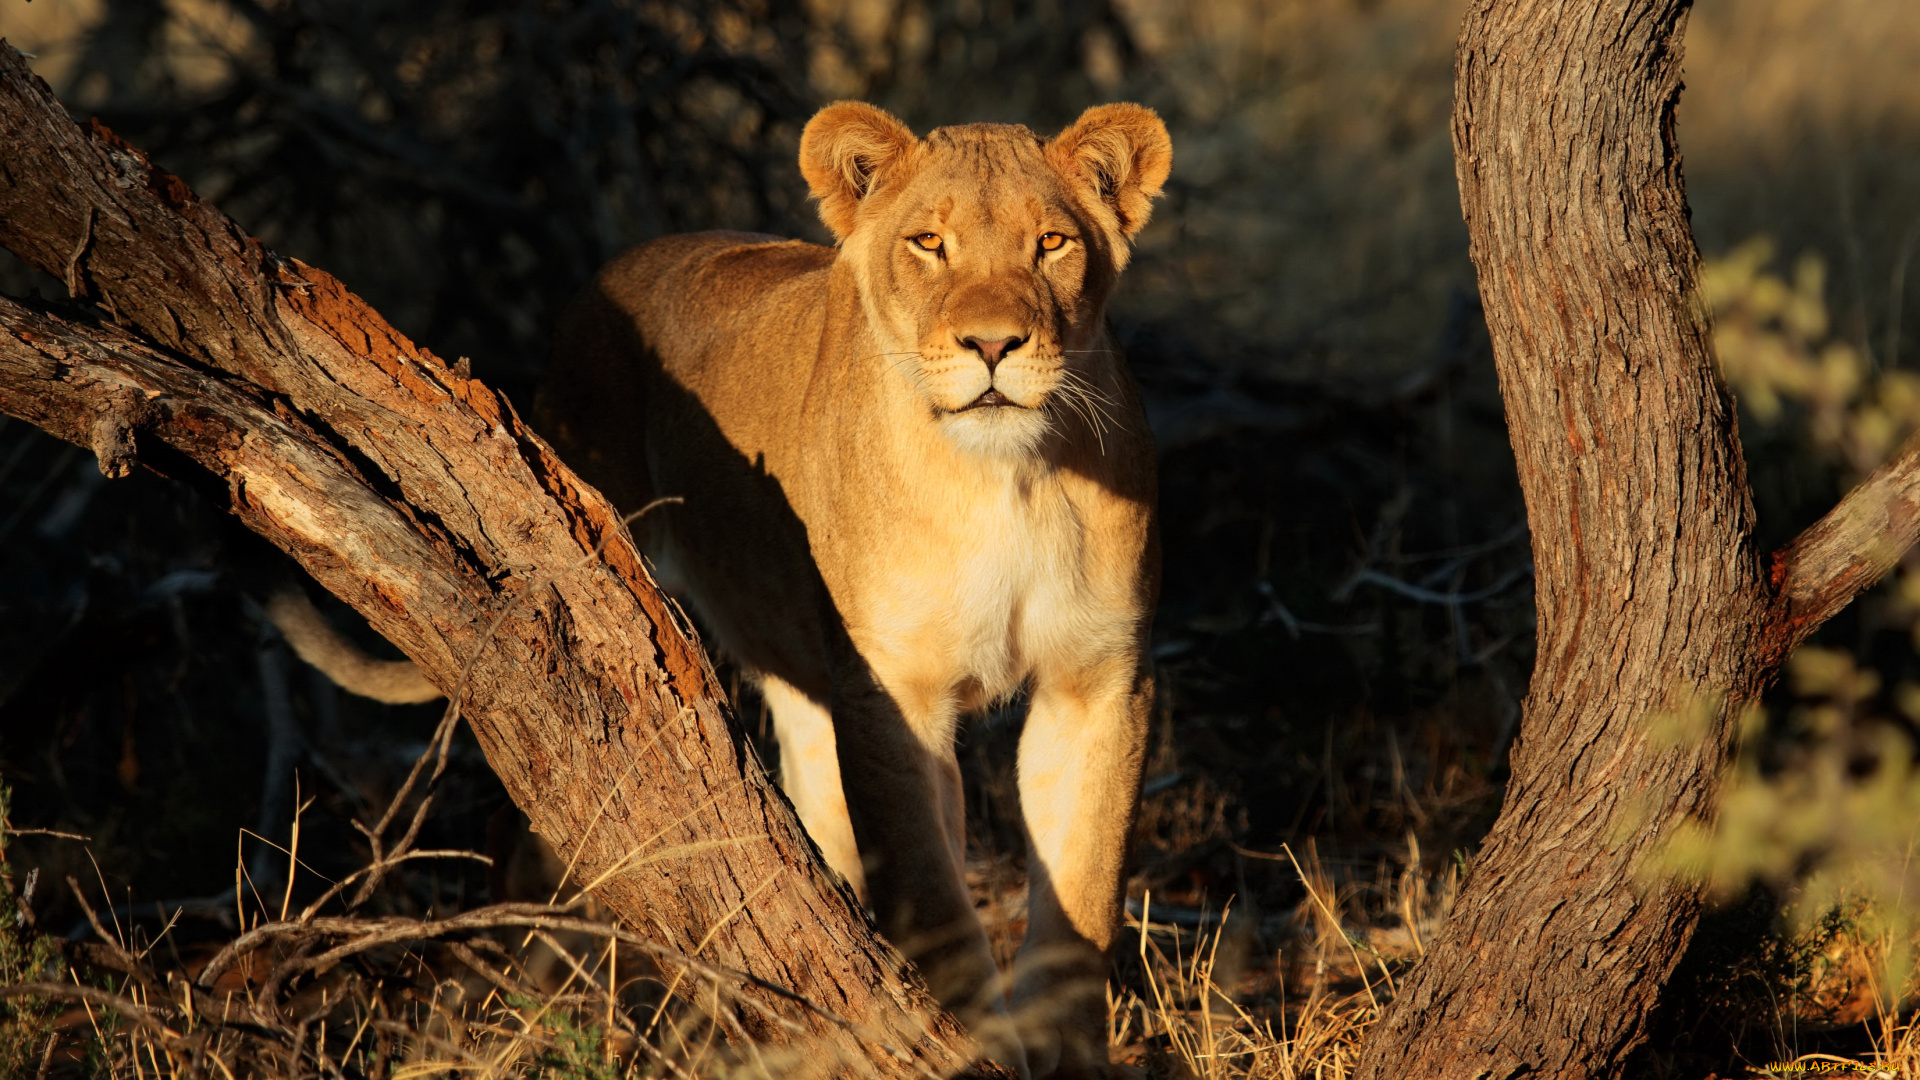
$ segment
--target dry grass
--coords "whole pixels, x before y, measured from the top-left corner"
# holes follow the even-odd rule
[[[1301,895],[1292,908],[1260,916],[1228,896],[1218,905],[1168,903],[1135,877],[1109,994],[1109,1034],[1115,1060],[1165,1080],[1236,1080],[1256,1078],[1329,1080],[1348,1075],[1366,1030],[1395,992],[1396,978],[1416,961],[1450,909],[1461,877],[1456,862],[1434,875],[1423,871],[1417,841],[1410,836],[1402,861],[1379,864],[1367,880],[1340,873],[1322,860],[1312,839],[1299,854],[1285,847],[1274,853],[1237,849],[1237,856],[1275,867],[1289,876]],[[1023,881],[1012,862],[976,860],[970,879],[997,955],[1010,962],[1024,928]],[[1201,783],[1195,792],[1167,792],[1151,800],[1146,829],[1203,845],[1222,835],[1225,799]]]
[[[16,987],[68,1005],[36,1034],[37,1074],[147,1077],[304,1076],[602,1078],[653,1076],[730,1078],[797,1075],[793,1055],[727,1046],[730,975],[673,956],[570,905],[493,905],[441,920],[366,918],[277,919],[270,897],[242,904],[253,929],[219,951],[170,951],[165,930],[154,940],[95,919],[96,940],[75,950],[73,974],[64,984]],[[1158,1080],[1335,1080],[1349,1075],[1366,1032],[1445,915],[1459,878],[1452,870],[1437,880],[1409,871],[1391,881],[1343,882],[1312,853],[1281,852],[1306,893],[1298,908],[1277,918],[1289,944],[1271,956],[1248,955],[1258,931],[1229,903],[1218,909],[1157,908],[1150,893],[1133,905],[1109,998],[1114,1059]],[[1795,1052],[1796,1045],[1822,1028],[1861,1025],[1869,1044],[1850,1059],[1900,1077],[1920,1066],[1920,1031],[1904,1007],[1920,983],[1892,996],[1876,979],[1892,941],[1851,916],[1803,937],[1805,971],[1770,1021],[1780,1036],[1748,1051],[1755,1074],[1766,1075],[1769,1061],[1843,1061],[1837,1054]],[[1375,921],[1355,917],[1358,895],[1372,890],[1410,918]],[[338,960],[320,973],[288,977],[317,954]]]
[[[380,860],[299,909],[290,904],[301,864],[296,827],[284,891],[256,889],[246,863],[235,863],[234,912],[245,932],[228,941],[177,940],[178,909],[156,928],[119,913],[98,914],[78,880],[68,883],[85,912],[92,938],[66,950],[66,964],[12,972],[8,999],[41,1004],[36,1023],[4,1034],[35,1076],[105,1075],[143,1078],[460,1076],[555,1078],[792,1076],[821,1074],[798,1053],[742,1044],[733,1015],[750,1004],[732,991],[743,978],[660,947],[598,916],[584,891],[561,903],[504,903],[426,918],[354,913],[351,888],[417,858],[487,858],[475,852],[417,851],[399,843]],[[1247,956],[1255,932],[1232,908],[1156,910],[1148,893],[1129,922],[1125,979],[1110,991],[1116,1056],[1159,1077],[1330,1077],[1344,1075],[1367,1025],[1391,992],[1392,969],[1410,963],[1444,914],[1452,878],[1437,899],[1418,875],[1402,874],[1394,902],[1416,920],[1396,928],[1355,929],[1340,914],[1353,900],[1309,849],[1304,863],[1283,853],[1308,892],[1299,910],[1280,921],[1303,945],[1288,960]],[[984,912],[1002,945],[1018,937],[1020,884],[1000,862],[975,882]],[[16,910],[10,886],[1,912]]]
[[[11,1077],[121,1076],[160,1080],[249,1077],[405,1079],[430,1076],[612,1080],[616,1077],[812,1077],[850,1074],[802,1047],[764,1047],[745,1037],[740,1017],[770,1017],[755,996],[786,996],[841,1024],[789,990],[665,947],[609,919],[587,889],[554,883],[545,902],[507,902],[413,916],[384,913],[383,883],[421,860],[493,861],[481,852],[418,849],[411,843],[434,800],[430,763],[445,743],[429,748],[380,821],[365,831],[377,858],[297,907],[292,898],[313,892],[296,815],[280,881],[255,881],[259,867],[236,860],[231,908],[238,936],[184,940],[176,931],[188,906],[155,906],[158,924],[144,919],[138,905],[98,912],[79,880],[66,881],[91,935],[56,951],[34,925],[30,885],[20,897],[6,874],[5,833],[0,831],[0,992],[0,1063]],[[546,882],[563,881],[565,868],[555,864]],[[396,841],[387,831],[411,820]]]

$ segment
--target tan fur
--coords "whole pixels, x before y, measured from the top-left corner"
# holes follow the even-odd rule
[[[1156,115],[1136,105],[1099,106],[1050,141],[1021,127],[983,124],[935,130],[922,140],[876,107],[843,102],[820,111],[803,134],[800,163],[838,248],[725,232],[668,237],[626,253],[607,268],[563,321],[537,405],[540,426],[568,462],[626,510],[678,495],[634,526],[664,585],[687,598],[719,646],[759,678],[781,740],[783,783],[824,855],[874,907],[884,932],[920,965],[937,997],[970,1021],[994,1056],[1040,1076],[1096,1073],[1105,1067],[1104,953],[1116,935],[1127,837],[1136,809],[1152,682],[1144,649],[1158,581],[1153,452],[1136,391],[1104,323],[1104,304],[1171,165],[1170,141]],[[958,720],[1025,687],[1032,697],[1019,757],[1020,791],[1030,843],[1029,928],[1012,989],[1018,1040],[1007,1038],[1002,987],[964,883],[964,803],[953,743]],[[968,409],[991,390],[1006,403]],[[914,237],[938,235],[937,253]]]
[[[384,661],[371,657],[338,633],[322,616],[305,594],[290,588],[273,594],[263,609],[298,657],[324,672],[338,685],[349,692],[393,704],[424,703],[443,696],[441,690],[426,679],[418,667],[408,660]]]

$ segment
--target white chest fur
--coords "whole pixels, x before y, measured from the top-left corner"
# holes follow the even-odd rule
[[[972,709],[1013,693],[1036,672],[1077,666],[1081,657],[1107,653],[1130,630],[1122,598],[1093,572],[1086,523],[1058,476],[1047,472],[1018,474],[1009,469],[982,482],[964,484],[945,491],[922,491],[918,512],[899,516],[886,561],[892,569],[886,580],[867,580],[844,611],[857,646],[885,685],[937,712]]]

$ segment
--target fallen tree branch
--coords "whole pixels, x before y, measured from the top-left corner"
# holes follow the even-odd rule
[[[271,944],[338,939],[340,943],[315,956],[298,955],[282,961],[281,967],[322,972],[349,956],[393,943],[416,943],[439,938],[505,928],[576,932],[619,941],[654,959],[663,966],[682,970],[730,990],[750,986],[792,1003],[807,1012],[862,1039],[859,1027],[787,988],[746,973],[711,964],[614,925],[574,914],[572,905],[505,903],[475,909],[442,919],[424,920],[401,917],[369,918],[329,918],[261,924],[223,948],[195,980],[204,989],[247,954]],[[768,1013],[768,1019],[802,1036],[807,1032],[778,1014]],[[887,1054],[904,1058],[901,1048],[882,1045]]]
[[[739,1021],[750,1040],[810,1046],[808,1060],[836,1074],[920,1075],[961,1070],[972,1044],[868,923],[851,894],[826,868],[746,743],[707,660],[647,575],[616,512],[528,429],[504,397],[411,342],[327,273],[277,256],[105,129],[80,130],[15,51],[0,46],[0,244],[108,309],[119,324],[0,303],[0,408],[81,446],[106,445],[111,469],[140,464],[212,488],[250,528],[277,544],[445,687],[463,686],[461,710],[509,793],[615,915],[668,948],[750,976]],[[783,888],[746,903],[775,874]]]

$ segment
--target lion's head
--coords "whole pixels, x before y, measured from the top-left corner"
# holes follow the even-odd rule
[[[1103,372],[1118,361],[1100,342],[1104,304],[1171,166],[1171,142],[1158,116],[1140,105],[1118,104],[1091,108],[1061,134],[1046,140],[1022,126],[979,124],[937,129],[921,140],[897,119],[872,105],[844,102],[823,108],[808,124],[801,142],[801,168],[856,277],[864,308],[887,359],[913,383],[944,432],[963,448],[999,455],[1031,453],[1071,410],[1098,428]]]

